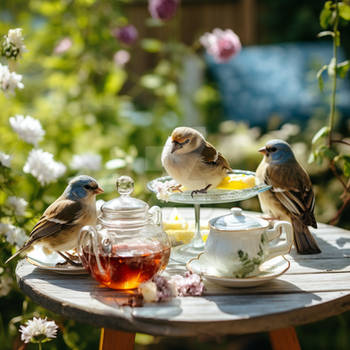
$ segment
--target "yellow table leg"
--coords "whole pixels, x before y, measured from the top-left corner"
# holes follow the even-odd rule
[[[272,331],[270,331],[269,334],[270,340],[272,347],[273,350],[301,350],[301,349],[296,332],[294,327],[291,327],[287,328],[279,329]]]
[[[133,350],[134,348],[135,337],[135,333],[131,333],[120,331],[109,329],[102,328],[101,331],[99,350]]]

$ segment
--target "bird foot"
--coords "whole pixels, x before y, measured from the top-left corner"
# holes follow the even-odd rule
[[[82,264],[79,257],[71,254],[67,252],[66,251],[64,255],[62,252],[58,251],[57,252],[61,257],[65,259],[65,262],[59,263],[56,265],[62,265],[71,264],[72,266],[81,267],[82,265]]]
[[[173,192],[182,192],[180,193],[184,192],[181,190],[182,185],[180,184],[178,184],[178,185],[170,187],[170,188],[172,191]]]
[[[199,190],[195,190],[191,192],[191,196],[193,199],[193,195],[196,194],[202,193],[204,194],[208,192],[206,191],[210,188],[211,184],[208,185],[204,188]]]
[[[270,222],[275,221],[280,219],[273,217],[266,215],[261,215],[260,217],[265,220]]]

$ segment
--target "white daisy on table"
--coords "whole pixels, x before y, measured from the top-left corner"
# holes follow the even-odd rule
[[[10,168],[11,164],[11,162],[12,156],[9,155],[5,153],[1,152],[0,153],[0,165],[4,166],[5,167]]]
[[[35,343],[41,343],[50,339],[56,338],[57,334],[58,327],[54,321],[48,321],[45,316],[45,319],[39,318],[34,317],[33,319],[26,322],[26,326],[22,325],[19,330],[21,333],[21,340],[28,344],[30,342]]]
[[[24,84],[22,82],[22,75],[18,74],[14,72],[10,72],[8,66],[0,64],[0,89],[4,91],[5,94],[13,95],[15,91],[16,87],[18,89],[22,89],[24,88]]]
[[[12,128],[18,135],[21,139],[28,143],[32,144],[35,146],[42,140],[45,133],[39,120],[36,119],[28,115],[26,116],[20,115],[16,115],[10,118],[9,121]]]
[[[78,155],[74,155],[70,165],[72,169],[77,170],[84,170],[97,171],[101,169],[102,162],[102,158],[99,154],[89,153],[86,153]]]
[[[30,153],[28,157],[27,161],[23,168],[24,173],[29,173],[35,177],[43,186],[55,181],[65,173],[66,169],[65,165],[63,163],[55,161],[52,154],[41,149],[33,149]]]
[[[7,200],[8,204],[14,209],[16,215],[21,216],[22,216],[25,214],[25,210],[28,204],[28,202],[24,199],[20,197],[13,196],[9,196]]]

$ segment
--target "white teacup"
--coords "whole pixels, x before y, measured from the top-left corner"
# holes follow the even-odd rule
[[[259,272],[259,266],[264,262],[278,256],[289,253],[293,240],[293,234],[292,225],[286,221],[277,221],[272,229],[268,229],[269,222],[260,218],[248,215],[244,215],[240,208],[232,208],[230,214],[214,218],[209,221],[210,233],[206,242],[205,249],[207,260],[217,272],[219,275],[224,276],[240,278],[257,275]],[[282,236],[285,236],[285,240],[281,240]]]

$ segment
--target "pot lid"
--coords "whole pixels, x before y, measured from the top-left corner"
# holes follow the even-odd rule
[[[228,231],[238,231],[251,229],[264,228],[268,227],[268,222],[262,219],[257,218],[253,216],[244,215],[242,209],[237,207],[233,207],[235,208],[231,208],[231,213],[226,215],[217,217],[210,220],[209,223],[214,229]]]
[[[131,197],[134,187],[134,182],[132,178],[128,176],[122,176],[117,179],[116,186],[120,196],[107,202],[103,204],[102,209],[101,207],[102,214],[118,214],[136,212],[146,212],[149,207],[147,203],[137,198]]]

